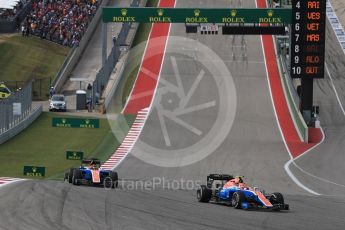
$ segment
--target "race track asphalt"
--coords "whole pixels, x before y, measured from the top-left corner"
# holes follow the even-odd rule
[[[292,167],[290,168],[306,186],[310,186],[324,196],[314,196],[301,189],[289,178],[284,169],[284,165],[290,158],[282,140],[275,116],[269,92],[260,37],[256,36],[234,36],[186,34],[184,26],[176,24],[171,26],[171,35],[180,38],[169,38],[166,55],[162,69],[160,82],[152,109],[139,141],[131,153],[117,169],[121,178],[125,181],[115,191],[102,188],[72,186],[67,183],[52,181],[27,181],[8,185],[0,190],[0,230],[26,229],[104,229],[108,230],[127,229],[302,229],[342,229],[345,225],[345,199],[338,187],[331,190],[329,184],[315,181]],[[206,175],[213,172],[244,175],[248,185],[258,185],[270,192],[280,191],[285,195],[285,201],[291,205],[291,211],[275,212],[260,210],[248,211],[238,210],[222,205],[198,203],[195,194],[195,184],[205,183]],[[343,122],[339,108],[327,79],[316,84],[316,99],[321,106],[321,124],[325,127],[326,139],[320,146],[297,161],[298,166],[312,173],[344,185],[342,161],[344,162],[340,144],[344,143],[341,137]],[[176,7],[236,7],[242,1],[211,0],[185,1],[179,0]],[[327,56],[336,52],[336,44],[330,40],[333,36],[328,36]],[[342,72],[330,66],[331,71],[339,81],[338,88],[343,79]],[[189,42],[186,38],[194,39],[196,48],[189,48]],[[254,7],[254,1],[244,1],[244,7]],[[212,50],[217,56],[201,52],[206,50],[203,45]],[[216,56],[223,60],[228,71],[222,71],[222,65]],[[173,113],[182,108],[183,115]],[[180,81],[175,75],[181,75]],[[340,58],[333,58],[336,63]],[[332,66],[327,57],[327,62]]]
[[[127,186],[114,190],[108,190],[101,188],[72,186],[66,183],[49,181],[27,181],[13,185],[9,185],[2,189],[0,195],[1,203],[0,230],[35,230],[39,229],[66,230],[84,229],[91,230],[140,230],[167,229],[171,230],[178,229],[240,229],[294,229],[342,229],[344,225],[343,203],[334,198],[299,195],[288,195],[284,198],[291,206],[291,211],[275,212],[260,210],[246,211],[238,210],[222,205],[200,203],[196,201],[195,191],[155,189],[151,191],[147,189],[130,190]]]

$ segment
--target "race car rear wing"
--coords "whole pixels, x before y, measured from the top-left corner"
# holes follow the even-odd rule
[[[226,181],[230,180],[234,178],[232,175],[226,174],[211,174],[207,176],[207,182],[211,180],[226,180]]]
[[[90,165],[91,163],[91,162],[96,165],[101,165],[101,161],[98,159],[83,159],[81,163],[86,165]]]

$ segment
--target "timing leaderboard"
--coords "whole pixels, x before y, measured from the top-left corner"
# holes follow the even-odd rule
[[[326,8],[326,0],[292,0],[292,26],[291,49],[291,78],[324,78],[325,41],[325,30]]]

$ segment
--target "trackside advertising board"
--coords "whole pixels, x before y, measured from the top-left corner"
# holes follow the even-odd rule
[[[102,14],[103,22],[116,22],[121,23],[128,22],[151,23],[230,23],[283,23],[287,24],[291,23],[292,18],[291,9],[283,9],[269,8],[265,9],[249,8],[234,8],[230,9],[218,8],[162,8],[136,7],[128,8],[105,7]]]
[[[53,118],[52,121],[52,126],[54,127],[73,128],[98,128],[100,127],[100,123],[99,119],[90,119],[72,118]]]
[[[45,167],[39,166],[24,166],[24,168],[23,172],[24,176],[37,177],[44,177],[45,175]]]
[[[83,158],[84,152],[78,151],[66,151],[66,159],[69,160],[82,160]]]

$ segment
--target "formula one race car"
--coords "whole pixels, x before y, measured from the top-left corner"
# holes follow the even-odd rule
[[[94,159],[83,159],[79,168],[72,168],[65,172],[64,180],[68,180],[68,182],[74,185],[102,185],[107,188],[114,188],[118,186],[118,176],[117,172],[100,168],[101,163],[100,160],[92,158]]]
[[[207,178],[207,185],[202,185],[198,188],[197,193],[197,198],[199,202],[209,202],[225,204],[230,205],[237,209],[262,208],[272,209],[276,211],[285,210],[289,210],[289,205],[284,203],[284,199],[282,193],[275,193],[267,194],[263,191],[256,187],[252,188],[247,186],[243,181],[243,177],[234,177],[230,175],[224,174],[210,174]]]

